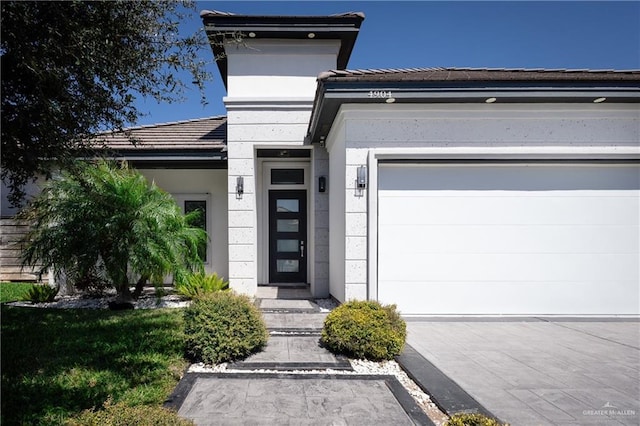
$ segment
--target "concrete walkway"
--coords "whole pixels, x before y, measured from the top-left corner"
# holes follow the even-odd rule
[[[260,305],[271,334],[265,350],[227,367],[236,372],[216,373],[186,373],[165,405],[178,411],[179,416],[191,419],[198,425],[434,425],[396,378],[391,375],[374,375],[336,374],[340,370],[352,370],[347,359],[335,356],[319,345],[320,332],[326,313],[322,313],[313,301],[299,298],[309,296],[297,289],[263,289]],[[255,372],[259,369],[265,369],[273,372]]]
[[[640,425],[640,320],[579,320],[526,318],[505,320],[408,320],[408,343],[434,366],[459,385],[490,412],[513,425]],[[438,389],[433,389],[432,397],[438,400]]]

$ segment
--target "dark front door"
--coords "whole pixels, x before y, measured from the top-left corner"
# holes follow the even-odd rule
[[[307,253],[307,233],[306,190],[269,190],[269,277],[270,283],[290,283],[294,282],[307,283],[306,259]]]

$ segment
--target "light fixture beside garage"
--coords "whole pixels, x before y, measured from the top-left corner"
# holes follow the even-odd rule
[[[497,100],[498,99],[494,97],[490,97],[486,99],[485,102],[486,103],[490,104],[491,103],[495,103]]]
[[[601,103],[605,101],[606,101],[606,97],[600,97],[595,99],[594,98],[593,103]]]
[[[236,182],[236,193],[238,198],[241,198],[243,194],[244,190],[244,185],[243,178],[242,176],[238,176]]]
[[[358,190],[363,190],[366,188],[367,174],[367,170],[366,166],[363,165],[358,167],[357,172],[356,186]]]

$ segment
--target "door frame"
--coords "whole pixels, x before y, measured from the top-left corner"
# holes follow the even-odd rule
[[[258,227],[257,237],[258,243],[258,274],[257,278],[258,284],[269,284],[269,252],[270,248],[269,233],[269,190],[306,190],[307,198],[306,202],[307,220],[306,239],[307,243],[305,259],[306,258],[307,283],[311,281],[310,272],[310,266],[313,255],[310,242],[310,229],[312,229],[312,211],[310,207],[311,191],[311,162],[296,158],[275,160],[271,159],[260,160],[258,165],[261,170],[257,176],[260,176],[259,182],[257,203],[258,211],[257,223]],[[299,168],[304,170],[304,184],[282,185],[274,185],[270,183],[271,169],[289,169],[291,168]]]

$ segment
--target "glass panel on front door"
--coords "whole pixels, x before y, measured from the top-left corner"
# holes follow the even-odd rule
[[[299,200],[295,199],[277,199],[276,204],[277,212],[299,212]]]
[[[269,190],[269,279],[271,283],[306,283],[307,279],[306,270],[306,250],[307,234],[306,199],[307,195],[305,190]]]
[[[298,232],[299,228],[299,220],[297,219],[278,219],[277,222],[277,232]]]

